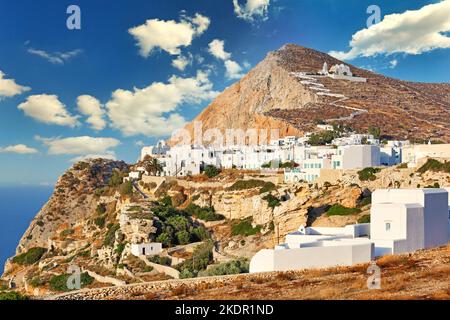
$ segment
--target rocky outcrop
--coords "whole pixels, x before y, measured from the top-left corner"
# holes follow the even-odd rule
[[[59,178],[55,186],[54,192],[49,200],[35,217],[21,239],[17,247],[17,255],[33,247],[49,247],[59,245],[64,249],[72,242],[70,239],[60,242],[52,240],[58,235],[65,230],[74,229],[83,225],[87,218],[93,214],[98,203],[95,194],[96,190],[106,185],[112,173],[115,168],[126,172],[127,166],[124,162],[99,159],[88,162],[77,163]]]
[[[249,129],[278,129],[281,137],[292,135],[301,135],[306,131],[317,131],[316,122],[342,118],[343,123],[361,132],[367,132],[368,127],[383,124],[383,134],[401,139],[435,139],[450,142],[450,129],[447,125],[450,121],[450,95],[444,93],[450,91],[450,84],[433,84],[413,83],[394,79],[352,66],[349,67],[354,75],[367,78],[367,83],[359,83],[325,77],[317,78],[318,85],[336,95],[336,97],[320,95],[318,90],[314,90],[303,80],[294,75],[300,72],[308,72],[317,73],[326,61],[329,66],[344,63],[326,54],[296,45],[288,44],[277,50],[268,54],[266,58],[239,81],[228,88],[221,94],[186,127],[193,137],[195,122],[202,122],[203,132],[209,129],[218,129],[223,132],[227,129],[241,129],[245,131]],[[356,110],[363,110],[352,117],[347,117]],[[343,97],[347,97],[345,103],[337,101]]]

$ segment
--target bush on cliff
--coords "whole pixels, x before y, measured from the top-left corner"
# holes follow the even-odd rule
[[[266,182],[262,180],[252,179],[250,180],[240,180],[236,181],[233,185],[228,188],[228,190],[233,191],[244,190],[261,187],[265,187],[264,186]]]
[[[202,207],[199,206],[192,203],[187,206],[185,210],[189,215],[205,221],[218,221],[223,220],[226,218],[224,216],[215,212],[214,208]]]
[[[428,159],[426,163],[421,167],[417,170],[419,171],[417,172],[424,173],[428,171],[437,172],[443,172],[450,173],[450,161],[446,162],[443,163],[437,160],[433,159]]]
[[[19,300],[28,300],[28,297],[18,292],[14,291],[8,291],[6,292],[0,292],[0,301],[4,301]]]
[[[46,253],[47,249],[39,247],[35,247],[28,250],[27,252],[14,257],[12,261],[17,264],[24,265],[31,265],[39,261],[45,253]]]
[[[361,209],[357,208],[348,208],[339,204],[335,204],[328,209],[327,214],[329,216],[343,216],[356,214],[361,212]]]
[[[242,235],[245,236],[249,236],[254,235],[260,232],[261,230],[261,226],[252,227],[252,218],[248,218],[243,220],[236,222],[233,223],[231,232],[232,236]]]
[[[49,282],[50,288],[54,291],[60,291],[65,292],[70,290],[67,286],[67,282],[69,278],[72,275],[68,274],[65,274],[61,275],[56,275],[51,278]],[[87,272],[81,274],[80,283],[82,288],[93,283],[94,279],[94,278],[90,276]]]
[[[211,165],[209,165],[205,167],[204,173],[208,178],[212,178],[215,177],[220,174],[220,170],[216,167]]]
[[[360,180],[363,181],[372,181],[376,180],[376,176],[375,174],[382,170],[380,168],[376,168],[368,167],[362,170],[358,171],[358,175]]]
[[[212,266],[208,269],[199,273],[199,276],[214,276],[227,275],[245,273],[249,273],[249,263],[247,259],[238,259],[240,260],[235,260],[222,263],[218,265]]]

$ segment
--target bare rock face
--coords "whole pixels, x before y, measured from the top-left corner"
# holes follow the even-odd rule
[[[65,230],[71,229],[75,229],[85,222],[95,211],[99,200],[94,197],[95,190],[106,185],[114,169],[126,170],[127,166],[124,162],[98,159],[87,162],[77,163],[59,178],[55,186],[54,192],[49,200],[40,211],[33,220],[20,241],[17,250],[17,254],[24,252],[33,247],[42,247],[47,248],[49,245],[57,243],[50,241],[52,237]]]
[[[324,121],[338,119],[342,123],[348,125],[361,132],[367,132],[368,127],[383,124],[383,134],[401,139],[410,138],[435,139],[450,142],[450,111],[450,84],[428,84],[407,82],[394,79],[346,64],[355,76],[367,78],[367,83],[360,83],[323,77],[317,79],[317,83],[331,93],[346,97],[345,101],[338,97],[325,96],[300,79],[296,74],[303,72],[318,72],[326,61],[329,66],[344,63],[326,54],[289,43],[278,50],[269,53],[267,57],[238,82],[229,87],[221,94],[191,123],[185,126],[193,138],[194,122],[202,122],[203,131],[216,128],[223,132],[227,129],[241,129],[245,131],[249,129],[278,129],[281,137],[292,135],[301,135],[306,131],[315,131],[317,120]],[[360,110],[354,117],[348,118],[354,111],[353,107]]]

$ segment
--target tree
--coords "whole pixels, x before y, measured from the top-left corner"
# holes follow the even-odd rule
[[[157,175],[163,171],[163,167],[162,166],[156,158],[153,158],[148,155],[146,155],[143,161],[143,165],[146,171],[151,175]]]
[[[205,167],[204,173],[209,177],[207,178],[212,178],[216,176],[220,173],[220,170],[214,166],[210,165],[209,165]]]
[[[369,134],[375,136],[373,137],[377,139],[380,138],[381,134],[381,129],[379,127],[371,126],[370,126],[368,130],[368,132]]]

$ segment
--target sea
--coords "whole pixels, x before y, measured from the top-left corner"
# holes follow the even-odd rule
[[[0,274],[3,273],[4,264],[7,258],[14,255],[17,244],[32,220],[36,215],[44,204],[48,201],[53,191],[53,186],[0,186]]]

